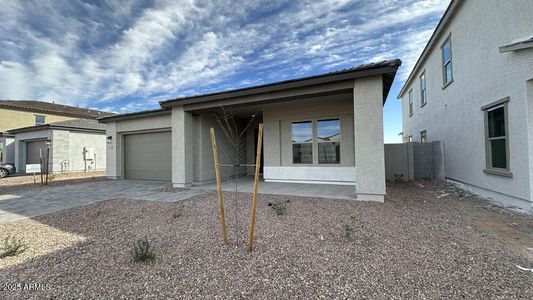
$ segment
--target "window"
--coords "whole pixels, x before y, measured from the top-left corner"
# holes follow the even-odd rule
[[[304,122],[296,122],[292,123],[292,141],[293,163],[298,164],[312,164],[313,162],[312,148],[313,144],[313,128],[311,120]]]
[[[410,89],[408,94],[409,104],[409,116],[411,117],[413,114],[413,91],[414,90]]]
[[[423,131],[421,131],[420,134],[420,142],[423,143],[427,143],[427,131],[425,130]]]
[[[421,107],[425,105],[427,103],[426,86],[426,81],[425,72],[420,75],[420,80],[421,98]]]
[[[483,172],[491,174],[507,176],[512,177],[512,173],[509,172],[509,145],[508,136],[507,113],[507,104],[510,98],[505,98],[483,107],[485,124],[486,156],[486,168]]]
[[[451,37],[448,37],[448,38],[441,47],[442,55],[442,63],[443,83],[444,87],[445,87],[450,84],[453,80],[452,61],[451,38]]]
[[[341,135],[340,126],[340,119],[331,119],[329,120],[321,120],[317,121],[317,132],[318,154],[318,164],[340,164],[340,139]]]
[[[45,124],[46,120],[45,122],[46,117],[42,115],[35,115],[35,123],[36,125],[40,125]]]
[[[413,137],[411,134],[408,138],[409,143],[410,142],[413,142]]]

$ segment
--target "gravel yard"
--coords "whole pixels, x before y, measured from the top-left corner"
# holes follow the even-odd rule
[[[15,222],[0,226],[0,240],[12,234],[25,239],[31,248],[19,256],[0,259],[0,299],[47,299],[148,298],[153,299],[176,298],[184,299],[241,298],[266,299],[418,298],[533,299],[533,273],[520,270],[516,265],[532,269],[533,221],[531,217],[508,212],[483,201],[457,193],[445,183],[425,183],[389,184],[386,204],[377,203],[285,196],[259,195],[256,229],[255,252],[249,255],[246,246],[250,194],[238,194],[237,204],[233,200],[233,194],[225,193],[230,246],[223,246],[221,240],[216,193],[208,193],[185,201],[182,216],[175,217],[176,204],[117,199]],[[130,256],[132,242],[145,236],[153,240],[156,256],[154,262],[134,263]],[[30,291],[1,291],[5,284],[44,284],[44,290]],[[284,215],[278,215],[267,204],[287,202]]]

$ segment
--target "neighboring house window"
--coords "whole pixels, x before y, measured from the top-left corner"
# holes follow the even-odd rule
[[[413,142],[413,138],[411,134],[408,138],[408,140],[409,142]]]
[[[46,117],[42,115],[35,115],[35,123],[36,125],[40,125],[45,124],[46,120],[45,121]]]
[[[340,138],[341,140],[340,119],[330,119],[328,120],[317,120],[317,132],[318,154],[318,160],[319,164],[340,164]]]
[[[413,114],[413,90],[411,89],[408,94],[409,104],[409,116],[411,117]]]
[[[423,143],[427,143],[427,131],[425,130],[423,131],[421,131],[420,134],[420,142]]]
[[[483,107],[485,124],[486,156],[486,168],[485,173],[508,176],[512,178],[512,173],[510,173],[509,160],[509,145],[507,107],[509,98],[507,97]]]
[[[293,163],[298,164],[312,164],[313,162],[312,148],[313,144],[313,126],[311,121],[307,121],[303,122],[292,122],[292,141]]]
[[[444,87],[445,87],[453,81],[452,59],[451,39],[449,36],[448,38],[444,43],[441,48],[442,54],[442,65],[443,79],[443,83]]]
[[[421,98],[421,106],[424,106],[427,102],[426,85],[426,81],[425,72],[420,76],[420,80]]]

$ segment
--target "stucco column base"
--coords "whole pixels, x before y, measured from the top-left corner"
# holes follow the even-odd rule
[[[119,176],[107,176],[107,179],[114,180],[118,180],[123,179]]]
[[[385,195],[377,194],[369,194],[359,193],[357,194],[356,195],[356,200],[361,201],[374,201],[384,203]]]
[[[173,183],[173,187],[176,188],[188,188],[192,187],[192,183]]]

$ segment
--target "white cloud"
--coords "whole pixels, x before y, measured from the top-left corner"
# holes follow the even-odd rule
[[[140,2],[106,3],[101,7],[92,4],[54,1],[22,1],[7,0],[0,12],[0,39],[3,50],[0,54],[0,98],[29,98],[53,100],[57,102],[111,108],[116,111],[140,110],[144,107],[153,108],[161,98],[285,79],[289,77],[347,67],[366,62],[400,57],[405,61],[400,72],[401,79],[405,77],[425,44],[435,23],[449,0],[314,1],[300,2],[284,0],[266,2],[256,1],[156,1],[149,7],[140,7]],[[126,98],[137,99],[126,105],[116,99]],[[430,17],[432,24],[419,24],[420,20]]]

